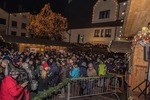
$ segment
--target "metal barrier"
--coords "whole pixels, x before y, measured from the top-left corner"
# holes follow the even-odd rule
[[[108,77],[100,76],[102,77],[91,77],[75,78],[71,79],[72,81],[72,82],[68,84],[67,99],[68,100],[75,98],[78,98],[87,96],[91,96],[103,94],[114,94],[118,100],[120,100],[119,96],[116,94],[116,90],[117,80],[116,76]]]

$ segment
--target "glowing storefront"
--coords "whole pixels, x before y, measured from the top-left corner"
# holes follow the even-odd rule
[[[62,42],[57,41],[57,42],[44,39],[29,38],[16,36],[4,35],[1,37],[4,42],[16,44],[18,48],[17,49],[21,52],[25,50],[30,50],[32,52],[40,52],[54,50],[60,51],[58,50],[63,50],[65,51],[67,49],[68,43]]]

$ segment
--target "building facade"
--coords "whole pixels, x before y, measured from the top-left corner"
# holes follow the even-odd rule
[[[2,9],[0,9],[0,34],[3,35],[10,35],[21,36],[28,37],[29,35],[29,34],[26,29],[26,27],[29,23],[29,21],[28,17],[30,13],[27,12],[23,13],[9,13],[5,11]]]
[[[66,39],[66,41],[69,41],[73,43],[85,43],[100,44],[109,44],[110,42],[110,41],[118,39],[119,40],[122,35],[124,18],[126,14],[127,4],[127,0],[121,0],[123,1],[115,0],[98,0],[95,4],[93,8],[93,12],[91,16],[92,16],[91,25],[88,27],[80,28],[70,29],[69,34]]]

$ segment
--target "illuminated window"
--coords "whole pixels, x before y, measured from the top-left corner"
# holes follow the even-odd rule
[[[100,30],[95,30],[94,35],[94,37],[99,37],[99,34]]]
[[[100,11],[99,15],[99,19],[111,18],[110,17],[110,10],[105,10],[107,11]]]
[[[105,37],[111,37],[111,31],[113,30],[109,29],[105,29]]]

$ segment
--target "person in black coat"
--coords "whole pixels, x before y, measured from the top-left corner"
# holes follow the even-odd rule
[[[47,73],[45,69],[41,69],[41,74],[38,79],[38,91],[41,91],[49,89],[48,88],[48,78]]]
[[[1,83],[5,76],[3,72],[3,69],[0,65],[0,86],[1,84]]]

